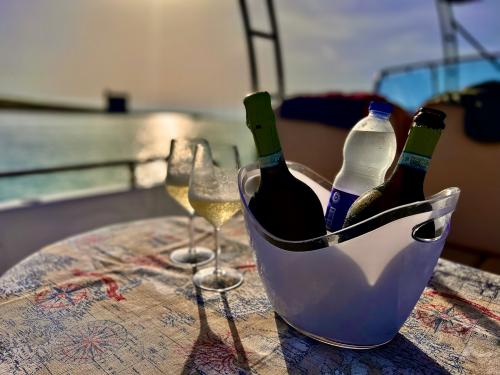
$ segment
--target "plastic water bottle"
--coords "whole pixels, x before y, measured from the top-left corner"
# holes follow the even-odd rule
[[[350,207],[361,194],[384,182],[385,174],[392,163],[396,152],[396,138],[389,119],[393,106],[385,102],[371,102],[369,108],[369,115],[359,121],[351,130],[346,139],[343,150],[343,164],[341,169],[334,179],[333,187],[325,216],[327,229],[332,232],[336,231],[342,228],[347,213]]]

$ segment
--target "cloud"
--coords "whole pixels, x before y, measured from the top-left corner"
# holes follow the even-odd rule
[[[25,96],[48,100],[56,99],[78,103],[101,104],[101,92],[105,88],[126,90],[131,93],[133,106],[145,108],[189,108],[194,109],[241,108],[241,99],[250,88],[248,59],[240,12],[236,1],[180,0],[92,0],[65,2],[46,0],[35,2],[24,0],[1,0],[0,5],[0,50],[10,52],[0,54],[0,96]],[[371,90],[375,73],[388,66],[441,57],[440,36],[434,0],[407,1],[393,0],[275,0],[284,59],[287,93],[303,92]],[[485,0],[477,5],[461,6],[456,16],[480,36],[487,36],[487,47],[500,46],[498,27],[499,1]],[[264,40],[257,44],[262,87],[272,89],[275,84],[274,59],[271,45]],[[251,12],[254,25],[264,29],[269,24],[265,8]]]
[[[284,8],[280,10],[280,30],[283,36],[287,75],[291,91],[338,90],[371,90],[374,74],[385,66],[439,57],[440,51],[439,45],[440,41],[434,2],[429,0],[418,2],[399,2],[388,0],[374,2],[360,1],[318,1],[304,2],[294,0],[278,2]]]

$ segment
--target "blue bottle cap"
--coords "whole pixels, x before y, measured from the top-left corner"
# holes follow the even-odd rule
[[[383,102],[371,101],[369,105],[369,111],[383,112],[384,113],[391,114],[393,109],[393,107],[390,103],[386,102]]]

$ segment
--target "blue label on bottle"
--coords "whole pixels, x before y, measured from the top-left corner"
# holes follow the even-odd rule
[[[283,157],[283,155],[281,151],[272,154],[260,157],[259,159],[260,165],[261,168],[270,167],[277,165]]]
[[[400,157],[398,163],[412,168],[427,172],[431,159],[428,157],[408,152],[403,152]]]
[[[328,206],[326,212],[325,216],[326,224],[327,229],[332,232],[336,231],[342,228],[345,218],[349,209],[354,202],[359,196],[352,194],[333,188],[331,194]]]

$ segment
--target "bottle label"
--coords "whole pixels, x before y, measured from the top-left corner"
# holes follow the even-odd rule
[[[400,157],[398,164],[404,165],[412,168],[420,170],[425,172],[428,170],[431,159],[428,157],[408,152],[403,152]]]
[[[325,217],[327,229],[332,232],[336,231],[342,228],[345,218],[349,209],[354,202],[359,196],[354,194],[352,194],[333,188],[331,194]]]
[[[261,157],[259,157],[259,161],[260,165],[261,168],[270,167],[277,165],[283,157],[283,155],[281,151],[275,153]]]

